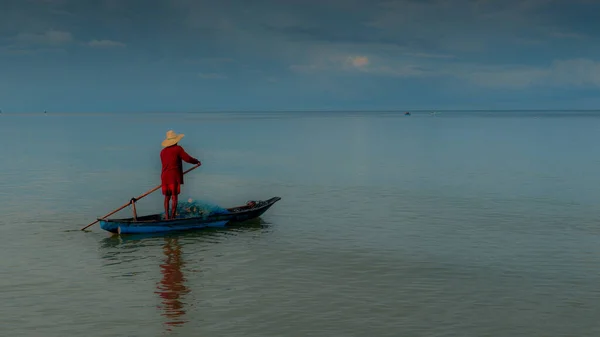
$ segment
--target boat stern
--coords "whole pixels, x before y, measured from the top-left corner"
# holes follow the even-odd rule
[[[99,220],[100,228],[109,232],[114,233],[118,233],[118,230],[119,224],[114,222],[108,221],[104,219],[97,219]]]

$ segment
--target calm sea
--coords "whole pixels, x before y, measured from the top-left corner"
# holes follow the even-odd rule
[[[0,114],[0,335],[5,336],[350,336],[600,336],[600,112],[458,112],[434,115],[375,112],[322,113],[58,114]],[[230,229],[148,237],[111,236],[96,224],[86,233],[79,229],[159,184],[161,142],[169,128],[186,135],[180,144],[204,165],[186,176],[181,195],[227,207],[276,196],[283,198],[258,221]],[[156,192],[138,202],[138,213],[162,212],[162,196]],[[129,207],[115,216],[131,216]]]

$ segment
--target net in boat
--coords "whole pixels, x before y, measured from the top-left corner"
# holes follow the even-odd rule
[[[186,201],[182,202],[178,202],[177,209],[177,218],[182,218],[201,217],[205,218],[212,215],[222,214],[226,214],[230,213],[227,209],[220,207],[220,206],[210,202],[201,200],[194,200],[190,198]]]

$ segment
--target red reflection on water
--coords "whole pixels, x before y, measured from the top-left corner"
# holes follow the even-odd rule
[[[157,292],[162,299],[162,309],[165,311],[161,315],[167,318],[165,324],[170,327],[173,326],[180,326],[187,322],[182,317],[185,313],[184,304],[181,300],[184,294],[189,293],[189,289],[184,284],[185,279],[181,269],[184,264],[181,257],[181,248],[176,238],[165,238],[166,243],[163,247],[163,252],[166,256],[165,263],[160,265],[162,277],[161,281],[157,285],[158,291]]]

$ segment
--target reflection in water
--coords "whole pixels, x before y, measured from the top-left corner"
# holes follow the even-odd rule
[[[168,326],[182,326],[186,321],[182,317],[185,313],[182,297],[190,291],[184,284],[185,279],[181,269],[184,264],[181,255],[181,248],[177,238],[164,238],[166,243],[163,247],[163,252],[166,257],[165,262],[160,265],[162,277],[161,281],[157,285],[158,291],[157,292],[163,300],[162,301],[163,316],[167,317],[165,324]]]
[[[252,232],[268,233],[269,223],[259,218],[239,224],[231,225],[226,229],[207,229],[200,231],[161,233],[115,235],[102,239],[100,248],[101,256],[104,261],[104,268],[109,269],[105,272],[110,278],[135,277],[146,277],[143,275],[154,275],[157,266],[153,263],[149,266],[142,262],[147,258],[158,258],[158,247],[162,247],[160,270],[162,277],[157,283],[153,276],[150,282],[156,282],[156,289],[153,294],[158,294],[161,303],[158,307],[165,320],[167,331],[171,331],[175,327],[180,327],[192,319],[185,318],[186,312],[185,306],[191,303],[184,298],[191,290],[185,285],[187,281],[182,272],[185,265],[182,255],[182,246],[190,249],[192,253],[209,249],[212,244],[219,244],[227,240]]]

